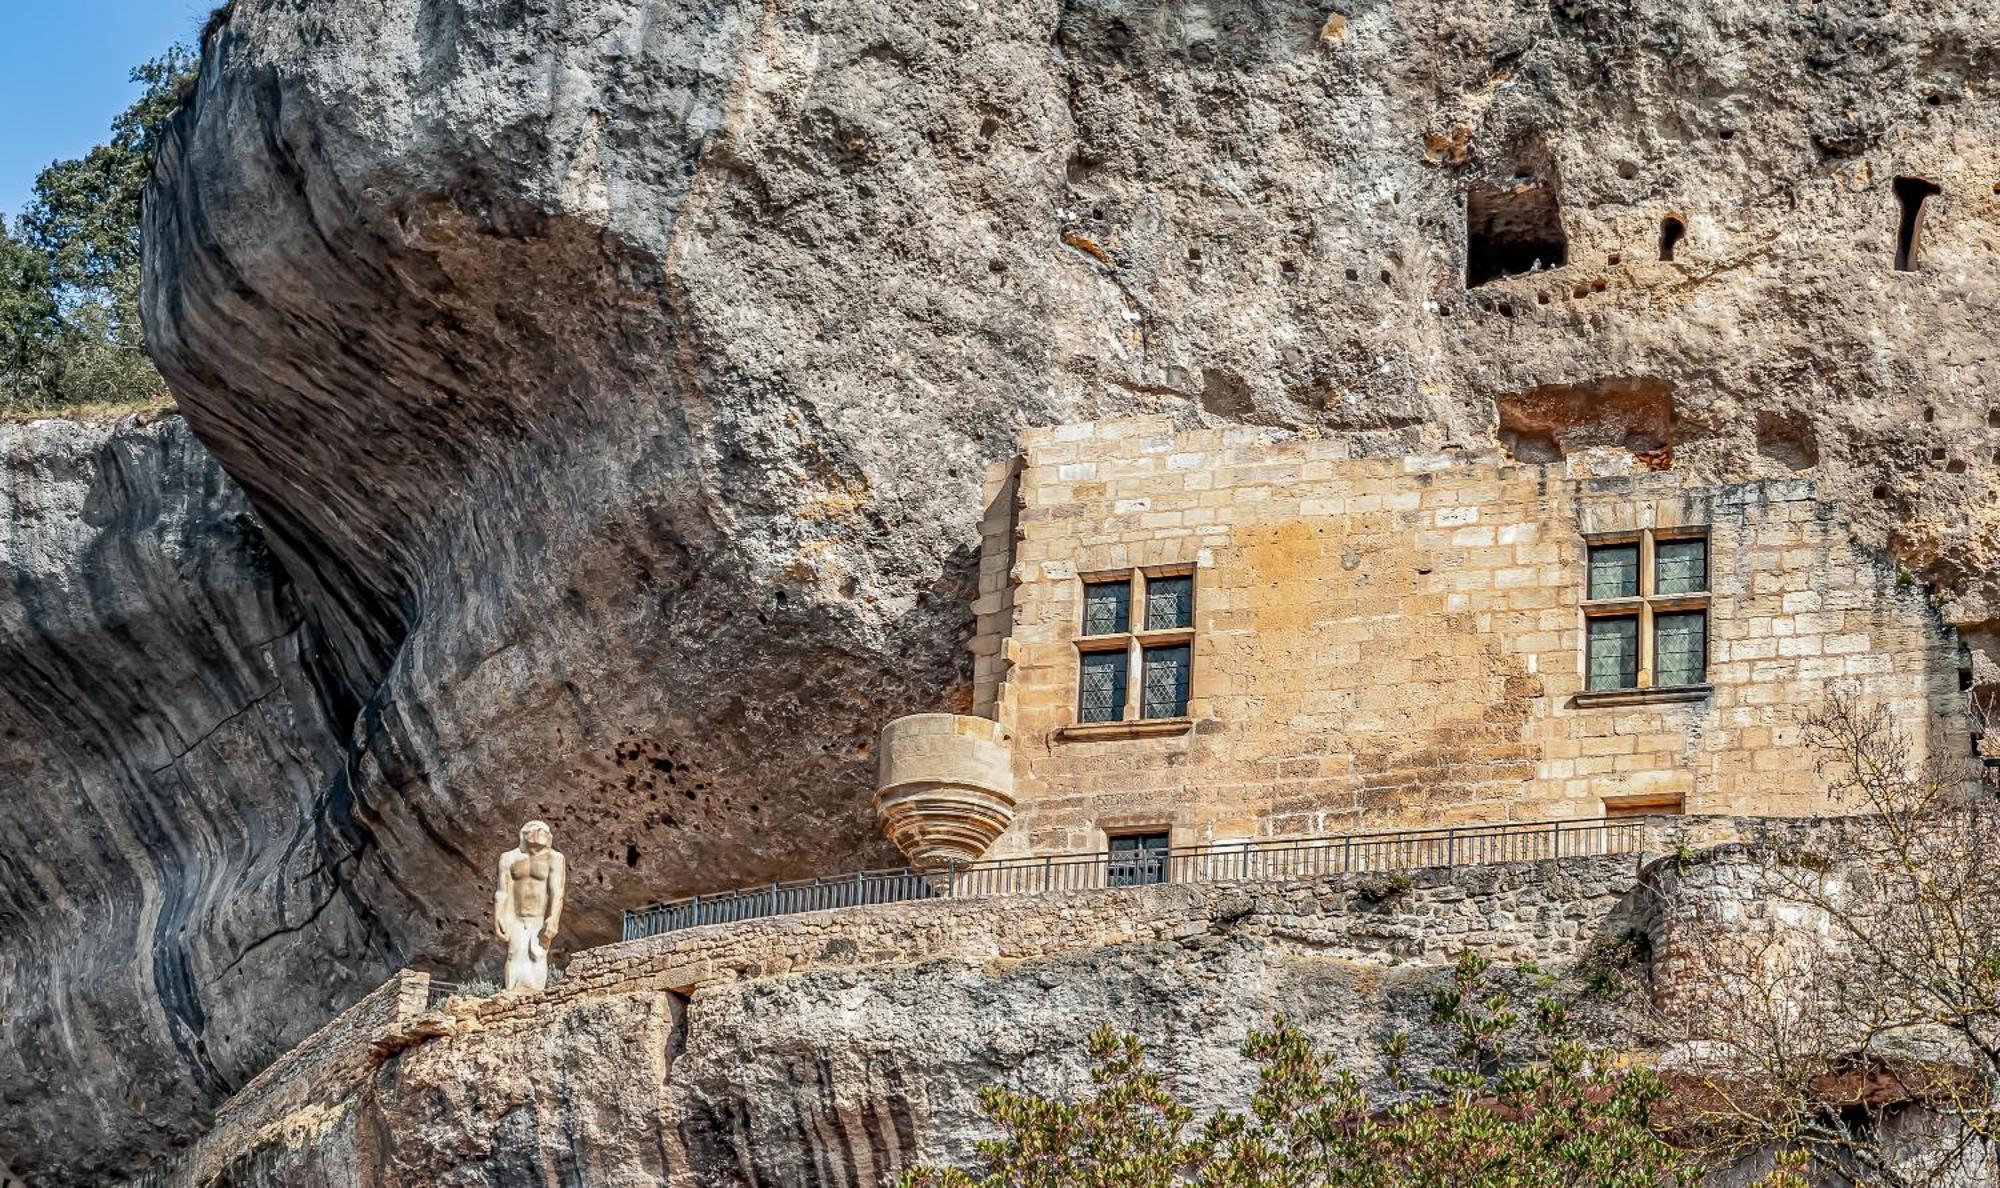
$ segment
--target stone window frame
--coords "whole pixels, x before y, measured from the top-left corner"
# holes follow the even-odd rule
[[[1192,728],[1191,712],[1171,717],[1142,718],[1146,651],[1153,648],[1183,646],[1188,649],[1188,707],[1200,696],[1195,626],[1201,602],[1198,566],[1190,563],[1115,568],[1077,573],[1078,606],[1074,642],[1078,668],[1071,686],[1076,692],[1072,707],[1073,723],[1057,730],[1057,737],[1068,739],[1119,738],[1183,733]],[[1081,715],[1082,658],[1085,654],[1123,650],[1126,655],[1125,699],[1120,719],[1085,722]],[[1082,633],[1086,588],[1094,584],[1128,582],[1130,588],[1126,631],[1089,635]],[[1144,628],[1148,582],[1164,578],[1186,578],[1190,584],[1188,627],[1151,630]]]
[[[1704,617],[1703,641],[1705,678],[1712,658],[1707,654],[1713,637],[1713,593],[1715,578],[1710,525],[1689,525],[1670,528],[1647,528],[1586,534],[1584,538],[1581,610],[1580,671],[1585,687],[1575,695],[1574,705],[1585,706],[1704,700],[1713,692],[1710,682],[1665,687],[1655,684],[1657,615],[1699,611]],[[1588,689],[1590,670],[1590,626],[1592,619],[1633,618],[1637,620],[1638,666],[1635,686],[1597,690]],[[1637,595],[1598,599],[1589,597],[1590,555],[1595,548],[1637,543],[1639,588]],[[1701,540],[1704,544],[1704,590],[1697,592],[1657,594],[1657,545],[1663,541]]]

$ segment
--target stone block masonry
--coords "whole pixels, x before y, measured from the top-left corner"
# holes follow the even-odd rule
[[[1177,432],[1166,418],[1140,418],[1028,431],[1021,458],[992,487],[1017,492],[1014,534],[994,556],[1011,567],[1005,615],[982,617],[981,650],[1005,661],[983,665],[974,705],[991,705],[1015,746],[1017,819],[989,856],[1102,851],[1113,833],[1168,833],[1174,846],[1400,827],[1589,817],[1623,811],[1799,815],[1826,811],[1799,724],[1836,687],[1889,709],[1921,757],[1969,751],[1959,642],[1908,577],[1861,545],[1808,479],[1706,484],[1676,471],[1651,471],[1625,450],[1577,451],[1561,465],[1520,464],[1497,451],[1354,459],[1348,444],[1250,427]],[[1655,539],[1706,539],[1706,582],[1677,609],[1704,611],[1701,680],[1602,695],[1586,689],[1587,571],[1591,543],[1644,537],[1648,571]],[[1102,643],[1082,634],[1084,584],[1154,574],[1193,574],[1192,675],[1183,719],[1079,725],[1080,655]]]
[[[378,1066],[378,1044],[397,1035],[426,1014],[430,979],[427,973],[404,970],[328,1022],[247,1082],[218,1112],[213,1129],[198,1140],[172,1167],[134,1181],[136,1188],[182,1188],[218,1182],[240,1154],[277,1140],[288,1131],[325,1121],[327,1104],[351,1093]]]

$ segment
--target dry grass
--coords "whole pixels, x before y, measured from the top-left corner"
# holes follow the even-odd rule
[[[162,393],[133,400],[45,406],[17,406],[0,403],[0,424],[19,424],[48,419],[58,419],[94,423],[106,423],[134,415],[154,414],[150,419],[171,413],[177,408],[170,394]]]

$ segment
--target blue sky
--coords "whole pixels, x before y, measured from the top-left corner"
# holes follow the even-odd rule
[[[177,40],[192,42],[217,0],[0,0],[0,212],[11,219],[28,197],[36,173],[54,159],[79,156],[105,137],[111,119],[137,96],[127,77],[131,67],[160,53]]]

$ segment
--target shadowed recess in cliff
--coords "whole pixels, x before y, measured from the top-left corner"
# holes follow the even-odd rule
[[[762,352],[736,352],[741,303],[720,297],[748,253],[715,253],[684,226],[711,223],[757,188],[756,169],[704,136],[743,85],[724,52],[750,33],[732,11],[660,17],[637,6],[615,12],[687,91],[602,97],[591,109],[506,87],[523,121],[578,119],[558,195],[523,193],[521,144],[419,116],[420,173],[387,190],[347,111],[297,97],[245,58],[268,52],[258,33],[284,24],[262,10],[240,12],[209,50],[209,77],[160,154],[150,208],[147,307],[163,366],[195,425],[251,492],[309,615],[333,643],[354,752],[328,802],[352,880],[397,898],[429,892],[431,911],[404,924],[392,948],[464,965],[477,951],[479,900],[436,873],[484,868],[481,845],[551,800],[587,849],[618,859],[608,887],[633,900],[692,889],[691,870],[751,878],[805,874],[833,856],[889,855],[867,812],[868,746],[881,722],[969,684],[963,649],[976,556],[966,545],[994,409],[969,419],[976,432],[940,433],[928,410],[892,410],[893,437],[924,448],[891,450],[806,373],[776,374]],[[707,789],[669,822],[650,802],[594,800],[573,790],[609,746],[635,733],[671,741],[705,772]],[[398,46],[441,31],[402,7],[356,36]],[[498,14],[461,11],[450,35],[466,43],[526,36]],[[493,60],[439,59],[440,85],[490,87]],[[620,169],[677,178],[620,208]],[[576,909],[581,935],[609,932],[618,908],[590,900]],[[560,53],[595,65],[598,45],[559,36]],[[910,537],[912,501],[938,507]],[[964,517],[946,511],[961,488],[974,499]]]
[[[1682,432],[1670,385],[1655,378],[1620,378],[1585,384],[1547,385],[1496,399],[1497,436],[1511,458],[1521,462],[1553,463],[1580,449],[1615,448],[1630,452],[1651,468],[1662,469],[1672,466],[1674,445]]]

